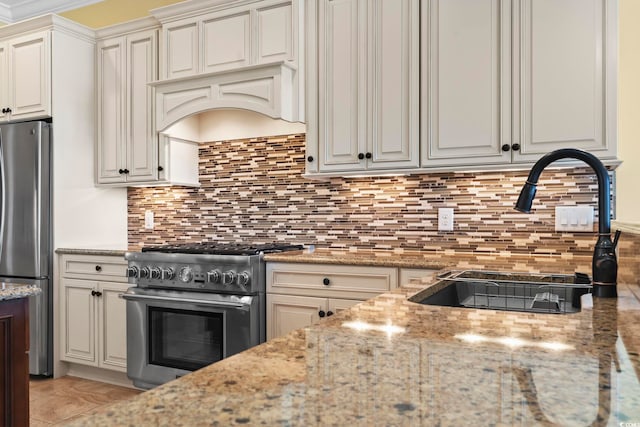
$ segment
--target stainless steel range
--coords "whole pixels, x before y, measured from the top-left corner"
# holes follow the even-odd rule
[[[142,252],[126,252],[129,282],[137,286],[128,289],[123,298],[127,300],[127,374],[136,387],[151,388],[264,342],[266,335],[266,281],[263,254],[291,250],[300,250],[303,246],[272,244],[268,245],[206,244],[180,245],[142,248]]]

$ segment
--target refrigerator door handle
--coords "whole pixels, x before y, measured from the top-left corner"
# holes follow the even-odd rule
[[[6,194],[5,187],[5,168],[4,153],[2,141],[2,131],[0,128],[0,259],[2,256],[4,239],[5,221],[6,215],[5,208],[6,210],[5,195]]]

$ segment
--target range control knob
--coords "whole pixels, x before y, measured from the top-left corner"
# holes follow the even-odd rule
[[[159,268],[157,267],[151,267],[150,270],[150,279],[160,279],[161,275],[161,272]]]
[[[235,281],[236,275],[233,271],[227,271],[222,274],[222,281],[223,285],[228,286],[232,284]]]
[[[139,277],[142,278],[149,278],[150,276],[150,271],[149,267],[144,267],[140,270],[139,275]]]
[[[138,277],[139,270],[138,269],[136,266],[131,266],[133,267],[128,267],[126,272],[126,276],[130,278],[134,278]]]
[[[193,278],[193,273],[191,268],[189,267],[184,267],[180,269],[178,277],[179,277],[180,281],[184,282],[185,283],[191,282]]]
[[[175,274],[173,268],[169,268],[165,269],[161,269],[161,279],[164,280],[170,280],[174,278]]]
[[[219,270],[212,270],[207,272],[207,282],[214,283],[219,283],[221,279],[221,275]]]
[[[243,287],[249,284],[250,280],[250,277],[248,273],[247,272],[243,272],[243,273],[238,274],[237,281],[238,285],[242,286]]]

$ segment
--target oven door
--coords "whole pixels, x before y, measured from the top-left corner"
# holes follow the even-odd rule
[[[256,345],[260,343],[261,314],[259,296],[243,296],[135,288],[130,288],[122,297],[127,300],[127,374],[137,387],[152,388]]]

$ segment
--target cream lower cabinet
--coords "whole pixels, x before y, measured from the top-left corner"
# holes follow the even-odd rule
[[[308,326],[351,306],[397,287],[398,270],[393,267],[382,267],[289,263],[267,263],[267,340],[286,334],[292,330]]]
[[[359,300],[311,297],[287,295],[268,294],[267,299],[268,339],[284,335],[293,330],[306,327],[317,322],[324,317],[328,317],[344,309],[346,309],[362,301]]]
[[[125,282],[125,274],[126,264],[124,259],[116,258],[75,255],[62,255],[61,260],[61,275],[59,291],[60,317],[60,360],[117,371],[126,372],[126,305],[124,300],[118,297],[131,285]]]

